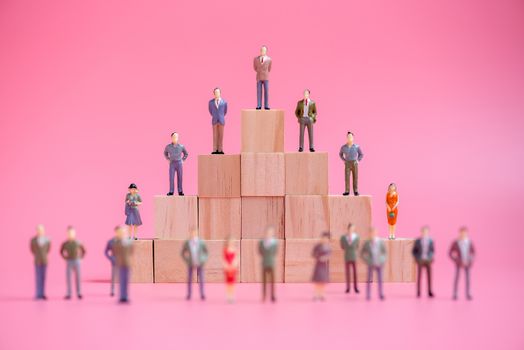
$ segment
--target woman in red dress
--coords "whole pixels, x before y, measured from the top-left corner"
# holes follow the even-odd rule
[[[229,236],[228,239],[225,241],[223,254],[224,262],[224,267],[226,287],[226,293],[228,303],[233,303],[235,298],[235,287],[237,271],[237,264],[236,251],[233,240]]]

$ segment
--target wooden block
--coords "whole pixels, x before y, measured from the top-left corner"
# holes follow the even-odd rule
[[[262,261],[258,249],[259,239],[241,239],[241,282],[262,282]],[[277,253],[277,257],[275,273],[275,281],[279,283],[284,282],[284,267],[285,249],[286,249],[284,240],[279,240],[279,248]]]
[[[199,236],[204,239],[208,240],[219,239],[226,239],[229,235],[234,239],[241,239],[241,198],[199,198]]]
[[[416,239],[401,238],[397,238],[394,240],[385,240],[388,252],[388,257],[387,262],[384,268],[384,282],[416,282],[416,264],[411,253],[415,240]]]
[[[285,196],[285,176],[284,153],[241,153],[241,196]]]
[[[206,240],[205,244],[206,243],[209,255],[209,258],[207,262],[204,267],[204,279],[205,283],[212,283],[216,282],[220,283],[224,283],[224,267],[223,252],[225,240]],[[240,244],[240,240],[235,240],[234,242],[237,255],[238,263],[238,267],[237,282],[240,281],[241,255]]]
[[[363,238],[368,236],[369,230],[372,224],[371,196],[353,196],[331,195],[328,196],[329,206],[329,225],[332,238],[338,241],[341,236],[346,233],[348,224],[351,222],[355,225],[356,232]]]
[[[286,239],[295,239],[316,238],[320,237],[321,233],[329,230],[329,216],[328,197],[317,195],[308,195],[304,196],[285,196],[285,235]]]
[[[284,152],[284,110],[265,110],[245,109],[241,111],[241,152]]]
[[[317,152],[313,153],[307,152],[294,152],[285,154],[285,164],[286,194],[289,195],[328,195],[328,156],[327,152]]]
[[[154,266],[155,276],[154,274],[155,283],[170,282],[187,282],[187,267],[181,256],[182,248],[185,240],[155,240],[154,245]],[[193,274],[193,281],[196,282],[196,274]]]
[[[240,155],[198,155],[198,193],[199,197],[240,197]]]
[[[153,240],[137,240],[133,242],[133,254],[131,260],[131,267],[130,282],[137,283],[154,283],[153,272]]]
[[[319,242],[319,239],[286,239],[285,258],[285,268],[284,266],[285,275],[284,279],[286,283],[291,282],[311,282],[315,261],[312,256],[313,247]]]
[[[242,239],[258,239],[263,238],[265,234],[265,230],[267,226],[273,226],[276,230],[275,234],[276,238],[282,239],[285,237],[284,222],[285,215],[284,214],[285,207],[284,202],[284,197],[242,197]]]
[[[190,232],[198,227],[198,197],[194,196],[154,196],[155,238],[162,239],[187,239]]]
[[[330,260],[330,282],[336,282],[345,283],[345,265],[344,252],[340,246],[339,237],[333,237],[331,245],[332,247],[332,254]],[[357,261],[357,280],[359,284],[363,283],[367,281],[367,265],[359,258]],[[353,273],[354,272],[350,271],[350,280],[353,284]],[[362,243],[362,236],[361,241]]]

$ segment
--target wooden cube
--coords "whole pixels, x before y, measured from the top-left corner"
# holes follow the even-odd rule
[[[241,192],[242,196],[285,196],[285,176],[284,153],[242,153],[241,158]]]
[[[367,237],[372,223],[371,196],[353,196],[332,195],[328,196],[329,206],[329,217],[330,229],[333,239],[339,239],[342,235],[346,233],[348,224],[352,222],[355,226],[356,232],[360,234],[361,237]]]
[[[319,241],[319,239],[286,239],[285,258],[285,268],[284,266],[285,276],[284,278],[286,283],[291,282],[311,282],[315,261],[312,255],[313,248]]]
[[[412,250],[415,240],[416,239],[402,238],[397,238],[394,240],[386,240],[388,255],[387,263],[384,267],[384,282],[416,282],[416,264],[412,255]]]
[[[241,152],[284,152],[284,110],[265,110],[245,109],[241,111]]]
[[[276,230],[275,234],[276,238],[282,239],[285,237],[284,220],[285,217],[284,212],[285,208],[284,201],[284,197],[242,197],[242,239],[249,238],[247,239],[263,238],[265,234],[265,230],[267,226],[273,226]]]
[[[241,198],[199,198],[199,236],[205,240],[226,239],[229,235],[234,239],[241,239]]]
[[[285,153],[285,165],[286,195],[328,195],[328,154],[325,152],[316,152],[314,153],[304,152]]]
[[[345,283],[345,265],[344,252],[340,244],[340,237],[333,237],[331,245],[332,247],[332,254],[330,258],[330,265],[329,263],[330,271],[330,282],[336,282]],[[367,266],[364,261],[359,258],[357,260],[357,280],[359,285],[367,281]],[[353,272],[351,267],[350,272],[350,276],[351,288],[353,288]],[[363,244],[363,239],[361,236],[361,248]]]
[[[133,242],[133,254],[131,258],[131,267],[130,282],[137,283],[154,283],[153,272],[153,240],[137,240]]]
[[[329,209],[327,196],[313,195],[308,195],[304,196],[285,196],[285,235],[286,239],[295,239],[316,238],[320,237],[321,233],[325,231],[329,231]]]
[[[205,283],[215,283],[213,282],[223,283],[225,282],[224,261],[224,248],[225,240],[206,240],[205,244],[206,243],[209,255],[209,258],[207,262],[204,267],[204,279]],[[240,240],[235,240],[234,243],[236,251],[236,256],[238,264],[237,281],[238,283],[240,280],[241,256],[240,244]]]
[[[154,268],[155,276],[154,274],[155,283],[170,282],[187,282],[188,270],[186,265],[181,256],[182,250],[185,240],[155,240],[154,245]],[[196,275],[194,272],[192,281],[196,282]]]
[[[242,257],[241,262],[241,282],[262,282],[262,262],[261,257],[258,251],[259,239],[241,239],[241,253]],[[284,269],[285,249],[286,249],[284,240],[279,240],[279,243],[275,271],[275,282],[284,282]]]
[[[198,194],[200,198],[205,197],[240,197],[240,155],[198,155]]]
[[[186,239],[191,231],[198,228],[198,197],[194,196],[154,196],[155,238],[162,239]]]

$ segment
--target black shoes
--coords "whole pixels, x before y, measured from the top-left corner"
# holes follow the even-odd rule
[[[315,149],[313,148],[308,149],[311,151],[309,152],[315,152]]]
[[[299,148],[298,151],[299,152],[303,152],[303,148]]]
[[[347,288],[345,292],[346,293],[350,293],[350,288]]]
[[[355,293],[359,294],[359,290],[356,288],[354,288]]]
[[[218,151],[214,151],[210,153],[213,154],[211,155],[218,154]]]
[[[63,298],[66,300],[70,300],[71,298],[72,297],[68,295]]]
[[[173,192],[169,192],[168,191],[167,196],[173,196]]]
[[[119,303],[126,304],[124,303],[129,303],[129,300],[125,298],[121,298],[120,300],[119,298]]]
[[[261,107],[256,107],[256,110],[261,110]]]
[[[82,296],[82,295],[79,295],[77,296],[80,301],[83,297]]]
[[[343,196],[348,196],[349,194],[349,192],[345,192],[344,191]]]
[[[264,107],[265,110],[270,110],[270,107]]]
[[[359,194],[360,193],[356,192],[355,191],[354,196],[359,196]]]
[[[428,295],[428,297],[433,298],[434,296],[435,295],[431,292],[429,292]]]
[[[179,196],[184,196],[184,193],[182,192],[178,192]]]

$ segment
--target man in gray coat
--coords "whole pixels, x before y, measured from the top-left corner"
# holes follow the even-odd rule
[[[205,300],[204,287],[204,266],[208,259],[208,252],[207,247],[204,241],[198,237],[198,231],[194,229],[191,233],[191,238],[184,243],[181,255],[187,266],[188,270],[187,300],[190,300],[192,295],[192,284],[193,270],[197,270],[197,277],[200,289],[200,295],[202,300]]]
[[[382,282],[383,267],[387,258],[387,250],[384,241],[377,236],[377,230],[371,227],[369,239],[364,244],[361,254],[361,258],[365,261],[368,266],[367,297],[369,301],[371,297],[371,284],[373,273],[373,271],[376,271],[378,279],[378,286],[379,296],[382,301],[384,299]]]
[[[350,293],[350,268],[352,268],[353,274],[354,290],[358,295],[359,291],[357,285],[357,276],[356,267],[359,244],[360,244],[360,239],[359,235],[355,232],[355,228],[353,224],[349,222],[347,230],[347,233],[340,238],[340,243],[341,247],[344,251],[345,270],[346,288],[346,293]]]
[[[269,282],[271,294],[271,301],[274,302],[276,301],[275,292],[275,267],[276,257],[278,250],[278,241],[274,238],[275,232],[275,228],[271,226],[266,228],[265,237],[259,243],[259,252],[262,258],[263,289],[262,294],[262,301],[266,301],[266,288]]]
[[[272,60],[267,54],[267,46],[262,46],[260,50],[260,55],[254,58],[253,68],[256,72],[257,90],[257,105],[256,109],[259,110],[261,109],[262,101],[262,87],[264,90],[264,110],[269,110],[270,109],[268,101],[269,89],[269,74],[271,70],[272,64]]]
[[[179,196],[184,196],[183,189],[183,162],[188,158],[188,153],[186,149],[183,145],[179,143],[179,135],[177,132],[173,132],[171,135],[172,142],[165,147],[164,153],[164,157],[170,162],[169,173],[169,185],[170,187],[167,196],[172,196],[174,193],[174,177],[176,172],[177,178],[177,182],[178,192]]]

